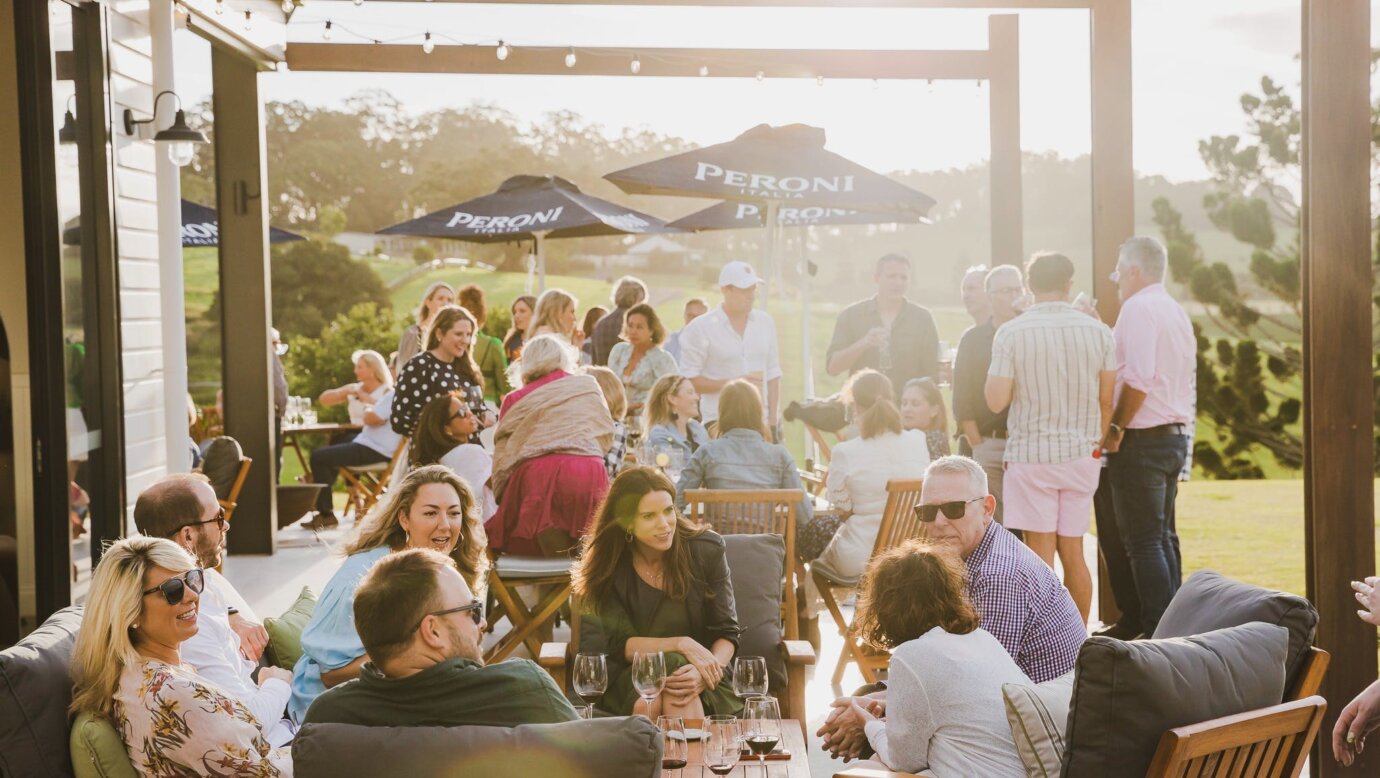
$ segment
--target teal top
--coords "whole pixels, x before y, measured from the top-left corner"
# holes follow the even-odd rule
[[[631,344],[621,341],[612,348],[607,365],[623,382],[626,392],[629,407],[645,405],[652,387],[661,376],[678,373],[678,367],[674,358],[664,349],[659,346],[650,348],[634,369],[631,375],[624,375],[632,356],[633,350]]]

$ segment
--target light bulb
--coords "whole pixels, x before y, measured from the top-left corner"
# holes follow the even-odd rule
[[[640,73],[641,67],[640,59],[635,55],[630,64],[631,73],[635,75]]]
[[[500,39],[495,52],[498,60],[502,61],[508,58],[510,50],[504,41]]]
[[[244,30],[247,32],[252,30],[253,22],[252,11],[246,10],[244,14]]]
[[[424,41],[422,45],[422,49],[425,54],[430,54],[434,51],[435,45],[430,32],[426,32],[424,36]]]
[[[216,15],[223,15],[224,11],[224,0],[216,0],[215,11]]]
[[[295,9],[295,5],[294,0],[282,0],[281,7],[284,14],[291,14]]]
[[[325,24],[322,34],[322,40],[327,41],[331,40],[332,34],[332,22],[328,20]]]
[[[353,0],[354,5],[357,7],[362,6],[364,2],[364,0]]]
[[[929,79],[927,82],[927,91],[929,94],[933,94],[935,90],[935,83],[934,79]]]
[[[193,143],[186,141],[176,141],[167,143],[167,153],[170,160],[179,167],[185,167],[193,160],[195,148]]]
[[[756,79],[759,83],[764,81],[765,75],[764,71],[759,70],[756,74]]]
[[[824,86],[824,77],[821,75],[816,77],[816,85],[820,87]]]
[[[577,56],[572,46],[565,56],[564,61],[566,68],[574,68],[577,63]]]
[[[879,88],[879,80],[875,78],[873,79],[872,80],[872,85],[874,90],[878,90]]]
[[[699,76],[703,77],[707,77],[709,74],[709,68],[706,64],[699,67]]]

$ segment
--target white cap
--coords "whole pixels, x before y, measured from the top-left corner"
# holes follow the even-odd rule
[[[733,261],[726,264],[722,269],[719,276],[719,287],[731,286],[743,289],[750,288],[764,283],[764,280],[757,275],[750,264],[742,261]]]

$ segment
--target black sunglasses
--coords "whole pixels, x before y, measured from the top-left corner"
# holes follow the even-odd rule
[[[938,513],[942,511],[945,517],[950,520],[956,520],[962,518],[966,513],[968,504],[985,500],[985,496],[963,501],[953,501],[937,504],[924,504],[915,506],[914,510],[918,518],[925,523],[932,523],[937,519]]]
[[[426,615],[439,617],[455,613],[469,612],[472,620],[477,627],[483,623],[483,615],[482,610],[484,602],[476,600],[469,604],[444,610],[426,613]],[[420,628],[422,621],[419,621],[417,625],[413,628],[413,632]]]
[[[199,568],[193,568],[180,575],[168,579],[156,586],[142,592],[144,596],[160,591],[169,605],[178,605],[183,601],[187,589],[200,594],[204,588],[204,571]]]

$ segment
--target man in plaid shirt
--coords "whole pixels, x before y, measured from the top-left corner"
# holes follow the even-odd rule
[[[926,539],[948,546],[963,557],[968,574],[968,595],[981,616],[980,627],[995,636],[1030,680],[1041,683],[1071,672],[1088,631],[1069,593],[1040,558],[994,520],[995,500],[987,491],[986,473],[974,460],[959,456],[949,456],[933,461],[925,473],[919,509],[926,524]],[[885,713],[885,689],[862,698],[844,697],[832,703],[834,710],[819,731],[826,749],[845,759],[861,756],[866,743],[862,722],[850,709],[854,700],[879,716]]]

